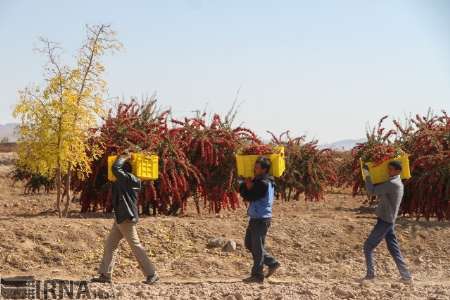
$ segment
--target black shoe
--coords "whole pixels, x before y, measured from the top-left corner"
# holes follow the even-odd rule
[[[99,274],[98,277],[96,277],[92,278],[90,282],[93,283],[112,283],[112,278],[104,274]]]
[[[144,282],[145,284],[149,284],[150,285],[155,284],[158,280],[159,282],[159,278],[157,274],[155,273],[154,275],[148,276],[147,277],[145,281]]]
[[[281,266],[280,263],[277,263],[271,266],[269,266],[267,276],[266,274],[266,278],[268,278],[274,274],[280,267]]]
[[[264,281],[264,276],[257,276],[253,275],[249,277],[244,279],[243,280],[244,283],[258,283],[262,284]]]

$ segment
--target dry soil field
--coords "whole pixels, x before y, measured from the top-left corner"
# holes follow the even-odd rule
[[[91,286],[103,290],[118,299],[347,299],[450,299],[450,223],[424,222],[402,218],[398,220],[397,232],[405,255],[415,278],[414,284],[410,286],[399,283],[398,273],[383,243],[376,252],[376,264],[378,280],[362,283],[358,280],[364,276],[364,265],[362,245],[374,222],[372,209],[360,205],[362,200],[345,194],[328,194],[325,201],[318,203],[293,202],[275,204],[273,224],[268,239],[268,249],[282,262],[282,267],[272,279],[262,285],[253,284],[248,285],[241,282],[250,269],[251,259],[242,244],[246,223],[245,208],[234,212],[225,212],[219,216],[205,214],[201,216],[191,213],[182,217],[147,217],[142,219],[139,225],[140,238],[160,271],[161,282],[154,286],[147,286],[140,283],[143,278],[125,242],[121,243],[114,276],[114,285]],[[69,219],[58,219],[52,209],[54,195],[23,196],[21,186],[11,187],[6,175],[9,170],[11,154],[0,154],[0,272],[1,276],[33,275],[41,279],[57,278],[82,280],[90,278],[94,274],[102,253],[102,243],[112,223],[112,216],[96,215],[80,215],[75,204]],[[219,248],[207,248],[208,239],[217,237],[236,240],[237,244],[236,252],[224,252]]]

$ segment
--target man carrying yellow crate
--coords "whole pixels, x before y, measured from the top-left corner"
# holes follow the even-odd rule
[[[141,188],[141,180],[132,174],[132,169],[130,161],[130,156],[126,155],[118,158],[113,165],[112,171],[117,180],[112,183],[112,203],[115,215],[115,221],[108,237],[105,243],[103,258],[99,267],[99,276],[92,279],[92,282],[109,283],[112,281],[112,274],[115,260],[114,256],[117,251],[118,245],[122,238],[125,238],[130,246],[146,278],[145,283],[152,284],[159,280],[155,268],[149,259],[144,248],[141,244],[137,233],[136,226],[139,216],[138,217],[137,197],[138,193]]]
[[[412,278],[400,250],[399,244],[394,231],[395,223],[403,196],[403,184],[400,177],[402,170],[402,166],[400,162],[396,161],[390,161],[388,167],[389,181],[376,185],[372,184],[371,177],[366,172],[366,188],[369,193],[379,198],[379,203],[376,210],[377,222],[375,226],[364,244],[364,252],[366,260],[367,270],[367,274],[364,280],[371,280],[375,278],[375,274],[373,262],[373,251],[384,238],[385,238],[388,249],[396,264],[403,281],[408,283],[412,283]]]
[[[270,160],[264,157],[259,157],[255,164],[254,171],[255,178],[247,180],[240,185],[240,193],[244,200],[249,202],[248,215],[250,218],[248,227],[246,231],[245,240],[245,246],[251,252],[254,263],[251,272],[251,276],[243,281],[249,283],[255,282],[258,283],[263,283],[264,279],[263,269],[265,265],[269,267],[266,277],[271,276],[280,266],[279,262],[265,250],[265,239],[269,228],[271,224],[272,212],[272,207],[274,199],[274,192],[275,188],[272,176],[269,175],[271,164]]]

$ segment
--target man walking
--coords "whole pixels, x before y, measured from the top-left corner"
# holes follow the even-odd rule
[[[108,237],[105,243],[103,257],[99,267],[99,276],[92,279],[92,282],[108,283],[112,282],[112,274],[118,245],[122,238],[126,239],[146,278],[145,283],[152,284],[159,280],[155,268],[149,259],[144,248],[141,244],[137,233],[136,226],[138,219],[137,194],[141,188],[141,183],[140,179],[133,175],[129,156],[120,156],[113,165],[112,172],[117,179],[112,185],[112,203],[115,216],[115,221]]]
[[[240,185],[240,193],[244,200],[249,202],[248,215],[250,218],[245,237],[245,247],[252,253],[253,261],[253,266],[251,272],[251,276],[243,281],[249,283],[254,282],[263,283],[264,279],[264,275],[263,271],[264,265],[268,266],[268,272],[266,277],[271,276],[280,266],[276,259],[266,252],[264,245],[267,232],[271,224],[272,212],[272,207],[274,199],[274,185],[273,178],[268,174],[271,164],[270,160],[264,157],[261,157],[256,161],[254,170],[255,176],[253,180],[248,179]]]
[[[394,231],[395,223],[403,196],[403,184],[400,177],[402,169],[401,163],[397,161],[391,161],[388,167],[390,179],[386,182],[378,185],[373,185],[370,176],[366,176],[366,188],[369,193],[378,197],[379,203],[376,210],[377,222],[375,226],[364,244],[364,251],[367,267],[367,271],[366,280],[370,280],[375,278],[375,274],[373,262],[373,251],[384,238],[385,238],[388,249],[396,264],[403,281],[410,283],[412,278],[400,250],[398,242]]]

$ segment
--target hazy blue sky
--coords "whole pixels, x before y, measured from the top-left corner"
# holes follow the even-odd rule
[[[175,114],[183,115],[207,105],[209,111],[225,112],[230,107],[236,93],[240,87],[239,121],[263,134],[267,130],[278,132],[289,129],[295,133],[303,133],[320,138],[323,143],[345,138],[357,138],[362,136],[367,122],[374,123],[383,115],[402,116],[409,113],[426,112],[427,108],[450,110],[450,1],[443,0],[329,1],[218,1],[195,0],[173,1],[36,1],[0,0],[0,123],[13,121],[11,111],[17,99],[17,90],[31,83],[41,83],[43,58],[32,51],[40,35],[61,43],[67,51],[69,61],[84,37],[84,24],[111,23],[125,46],[125,51],[105,59],[110,96],[138,96],[156,91],[161,105],[173,108]]]

